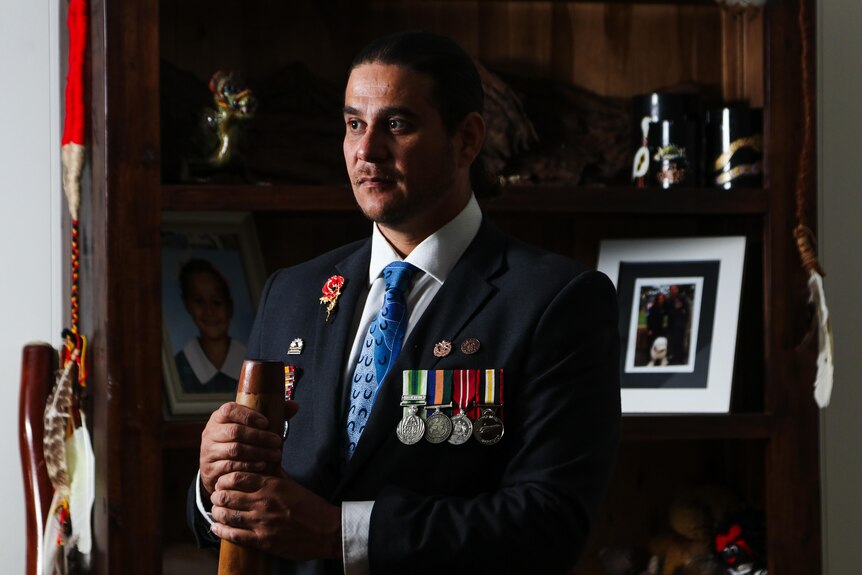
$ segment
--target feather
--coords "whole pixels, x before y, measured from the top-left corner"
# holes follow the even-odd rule
[[[70,484],[66,458],[66,441],[72,406],[72,389],[73,373],[78,355],[77,348],[59,373],[55,386],[48,398],[44,415],[44,437],[43,441],[44,457],[48,475],[54,488],[64,496],[68,496]]]
[[[814,397],[819,407],[824,408],[829,406],[833,384],[834,369],[833,360],[833,337],[830,317],[825,295],[822,276],[816,270],[812,270],[809,279],[810,298],[815,308],[818,332],[819,352],[817,362],[817,371],[814,386]]]

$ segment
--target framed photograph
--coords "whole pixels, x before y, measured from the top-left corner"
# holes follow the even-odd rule
[[[223,403],[235,399],[236,386],[265,277],[261,255],[251,215],[242,213],[184,213],[164,213],[161,235],[163,331],[162,360],[166,400],[166,417],[170,419],[207,415]]]
[[[745,237],[710,237],[704,238],[606,240],[601,243],[598,269],[608,275],[617,289],[620,307],[622,409],[624,413],[720,413],[729,411],[745,248]]]

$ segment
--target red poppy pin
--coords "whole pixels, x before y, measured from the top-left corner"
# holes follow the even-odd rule
[[[325,283],[322,289],[323,296],[319,300],[321,304],[325,304],[327,312],[326,315],[326,321],[328,321],[331,313],[335,307],[345,281],[343,277],[337,275],[329,278]]]

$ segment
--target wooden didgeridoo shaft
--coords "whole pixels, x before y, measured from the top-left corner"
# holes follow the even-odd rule
[[[275,361],[244,360],[238,384],[236,402],[262,414],[268,419],[270,431],[282,435],[284,426],[284,363]],[[269,558],[264,552],[222,540],[220,546],[218,575],[261,575],[269,573]],[[280,461],[270,465],[263,473],[276,476],[280,471]]]

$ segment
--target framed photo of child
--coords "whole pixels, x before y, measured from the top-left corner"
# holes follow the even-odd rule
[[[616,287],[620,306],[621,396],[623,413],[720,413],[729,412],[746,243],[744,236],[694,238],[606,240],[601,243],[598,269],[608,275]]]
[[[261,255],[251,215],[242,213],[184,213],[164,213],[161,233],[163,346],[162,355],[166,416],[170,419],[189,418],[209,414],[221,404],[234,399],[237,382],[265,277]]]

